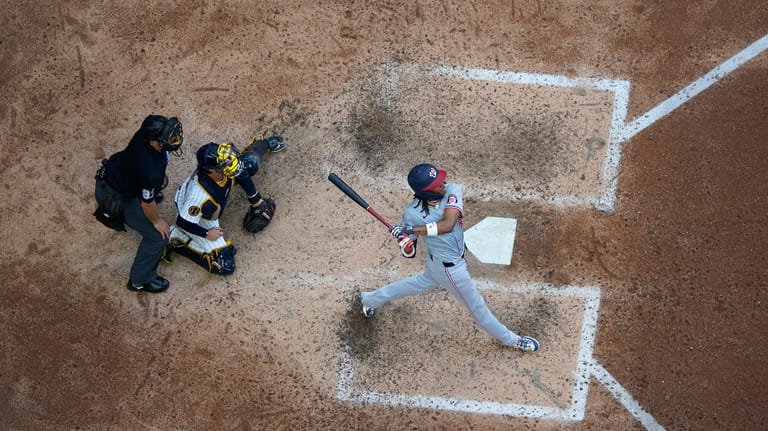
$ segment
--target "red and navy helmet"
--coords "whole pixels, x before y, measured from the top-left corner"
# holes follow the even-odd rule
[[[434,165],[426,163],[415,165],[408,174],[408,184],[413,190],[416,196],[422,199],[431,200],[439,200],[443,198],[444,194],[433,193],[431,190],[441,185],[447,176],[447,171],[437,169]]]

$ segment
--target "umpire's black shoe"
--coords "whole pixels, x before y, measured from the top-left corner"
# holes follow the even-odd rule
[[[136,285],[129,280],[127,286],[128,289],[132,291],[144,291],[152,293],[159,293],[164,291],[168,288],[170,284],[168,280],[162,277],[158,276],[155,280],[142,285]]]

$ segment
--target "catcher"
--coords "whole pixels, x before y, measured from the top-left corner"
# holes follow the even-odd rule
[[[244,219],[244,229],[249,232],[257,232],[263,230],[272,220],[276,207],[274,200],[262,197],[251,178],[260,168],[264,154],[282,151],[287,145],[281,136],[273,136],[265,139],[262,134],[254,137],[241,155],[234,145],[226,142],[205,144],[196,152],[197,166],[195,172],[182,183],[175,196],[178,213],[175,226],[171,229],[169,242],[164,251],[162,260],[166,263],[172,263],[171,256],[173,252],[183,255],[215,274],[226,275],[232,274],[235,269],[235,249],[230,240],[225,240],[223,230],[219,225],[219,220],[226,206],[232,186],[238,183],[245,192],[251,205]]]

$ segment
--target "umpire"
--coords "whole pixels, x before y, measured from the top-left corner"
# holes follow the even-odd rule
[[[169,118],[158,115],[148,115],[125,149],[112,155],[107,162],[104,181],[122,195],[124,205],[123,210],[123,219],[126,224],[141,234],[142,238],[131,267],[127,288],[133,291],[161,292],[169,288],[169,281],[157,274],[157,267],[170,234],[170,225],[159,215],[158,204],[162,199],[161,189],[167,185],[166,169],[170,153],[180,157],[183,134],[181,122],[175,117]]]

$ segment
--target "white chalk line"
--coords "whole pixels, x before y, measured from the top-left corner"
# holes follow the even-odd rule
[[[647,412],[638,403],[592,356],[594,347],[601,294],[600,288],[593,286],[558,286],[540,283],[521,283],[511,287],[505,287],[487,279],[479,279],[475,281],[480,290],[502,290],[523,294],[545,294],[555,296],[577,297],[586,301],[580,334],[580,344],[573,376],[574,383],[571,398],[571,405],[565,409],[543,406],[475,400],[451,397],[437,397],[417,394],[412,395],[352,389],[355,372],[354,364],[347,345],[342,342],[339,360],[339,369],[336,395],[338,399],[363,404],[371,403],[414,408],[426,408],[478,414],[491,414],[514,417],[571,421],[579,421],[584,420],[589,386],[589,377],[594,376],[648,431],[664,431],[663,427]],[[332,279],[311,277],[315,282],[328,282]]]
[[[627,113],[630,82],[623,80],[614,80],[594,77],[586,78],[571,78],[561,75],[514,72],[476,68],[467,68],[443,65],[430,68],[411,64],[391,63],[385,68],[385,89],[382,96],[385,102],[391,104],[394,92],[399,76],[403,74],[430,74],[464,79],[504,83],[564,88],[584,88],[613,93],[613,107],[609,129],[608,147],[601,182],[603,192],[598,196],[589,197],[573,195],[560,195],[548,198],[533,193],[529,198],[544,200],[558,206],[592,206],[602,211],[612,211],[615,200],[616,179],[620,157],[620,140],[618,139],[624,126]]]
[[[652,416],[643,409],[640,405],[631,395],[628,391],[626,391],[610,373],[596,361],[592,361],[591,366],[591,372],[595,377],[637,420],[649,431],[663,431],[664,429]]]
[[[546,200],[557,206],[578,205],[592,206],[601,211],[610,212],[614,210],[618,180],[618,173],[621,154],[621,145],[652,124],[664,117],[768,48],[768,35],[765,35],[679,92],[629,123],[626,122],[629,102],[630,86],[629,81],[598,78],[571,78],[560,75],[514,72],[477,68],[466,68],[444,65],[430,68],[411,64],[393,63],[386,66],[387,85],[386,100],[390,100],[399,75],[404,74],[428,73],[471,80],[570,88],[588,88],[596,90],[613,92],[614,99],[609,132],[609,146],[607,150],[601,180],[603,191],[599,197],[588,197],[567,195],[546,199],[542,196],[531,196]]]
[[[726,76],[764,51],[768,48],[768,35],[765,35],[744,49],[680,91],[644,114],[640,116],[624,127],[618,137],[622,142],[627,140],[679,107]]]
[[[449,66],[442,66],[432,69],[433,73],[478,80],[559,87],[584,87],[614,92],[614,104],[609,135],[609,144],[603,174],[604,191],[600,199],[595,202],[578,196],[565,196],[555,199],[555,203],[568,204],[579,204],[590,202],[601,211],[612,211],[615,204],[618,170],[621,154],[621,145],[652,124],[664,117],[768,48],[768,35],[765,35],[679,92],[629,123],[625,124],[631,83],[626,81],[595,78],[571,78],[555,75],[508,72],[485,69],[468,69]],[[583,420],[588,390],[588,380],[580,377],[592,375],[649,431],[664,431],[663,427],[623,388],[613,376],[592,357],[599,304],[599,295],[595,298],[587,297],[577,364],[574,374],[574,383],[571,408],[564,410],[549,407],[467,400],[463,399],[378,393],[370,391],[353,391],[351,385],[354,374],[354,368],[346,345],[342,347],[337,397],[342,400],[443,409],[448,410],[546,419]],[[395,87],[398,73],[415,73],[426,69],[411,65],[389,65],[388,91]]]
[[[768,48],[768,35],[765,35],[735,55],[687,86],[677,93],[626,125],[617,124],[618,117],[614,115],[614,120],[611,127],[611,142],[602,180],[607,181],[603,196],[595,207],[604,211],[613,211],[615,203],[618,180],[618,163],[620,156],[620,145],[627,141],[643,130],[669,114],[682,105],[764,51]],[[623,106],[622,110],[626,116],[627,107]],[[628,91],[625,100],[628,100]]]
[[[591,286],[557,286],[546,284],[520,284],[510,288],[501,287],[489,280],[476,280],[479,289],[488,289],[503,290],[518,293],[555,295],[581,298],[585,300],[585,310],[581,327],[579,348],[572,377],[574,383],[571,398],[571,405],[566,409],[543,406],[487,401],[481,401],[459,398],[389,393],[353,389],[352,384],[355,374],[354,361],[350,356],[348,346],[342,343],[339,361],[339,376],[337,386],[337,399],[360,403],[372,403],[419,408],[427,408],[463,412],[504,415],[506,416],[573,421],[583,420],[585,411],[591,367],[600,297],[600,288]]]

